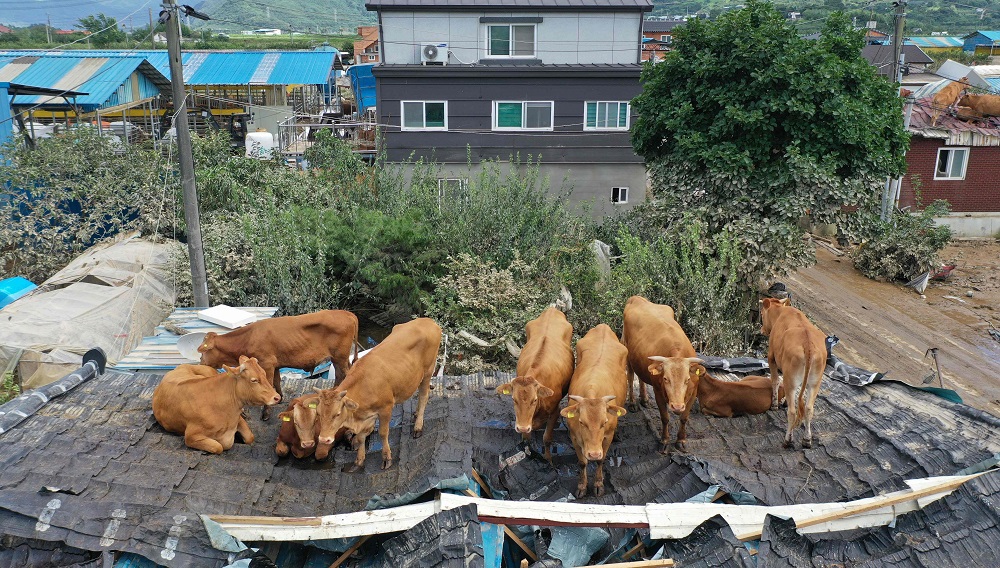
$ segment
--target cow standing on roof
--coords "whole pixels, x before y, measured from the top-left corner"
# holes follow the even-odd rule
[[[622,341],[628,350],[628,372],[630,386],[633,373],[640,379],[639,387],[640,401],[644,407],[649,405],[645,384],[652,386],[661,419],[662,429],[660,453],[669,452],[670,435],[669,420],[670,413],[678,414],[680,419],[676,444],[679,450],[685,450],[687,421],[698,390],[699,377],[694,366],[701,363],[689,339],[674,318],[674,311],[670,306],[653,303],[641,296],[632,296],[625,304]],[[634,406],[634,396],[629,388],[629,395]]]
[[[580,463],[580,474],[576,494],[578,498],[585,496],[588,488],[587,466],[590,461],[597,462],[594,483],[594,494],[601,497],[604,493],[604,460],[615,434],[619,417],[626,415],[626,410],[617,404],[624,400],[629,386],[626,371],[627,350],[619,341],[612,329],[605,324],[599,324],[577,342],[577,365],[569,386],[569,405],[561,411],[561,415],[565,418],[570,432],[570,437]]]
[[[271,385],[264,371],[255,358],[241,356],[238,367],[224,366],[225,371],[221,373],[211,366],[184,364],[167,373],[153,392],[152,407],[155,419],[166,431],[183,434],[187,447],[218,454],[232,447],[238,431],[246,444],[252,444],[255,438],[241,413],[244,405],[274,405],[282,399]]]
[[[331,360],[338,384],[343,381],[350,366],[350,357],[357,343],[359,321],[352,312],[341,310],[325,310],[302,315],[264,319],[220,335],[210,331],[197,349],[201,356],[201,364],[216,367],[225,364],[235,364],[240,356],[244,355],[257,358],[279,395],[281,391],[279,368],[286,367],[311,370],[327,360]],[[267,420],[270,416],[270,407],[265,407],[262,413],[262,419]]]
[[[357,450],[356,461],[344,467],[345,473],[362,470],[365,461],[366,439],[374,430],[377,418],[379,434],[382,440],[383,470],[391,466],[392,456],[388,436],[393,407],[404,402],[420,389],[413,431],[413,438],[421,437],[424,424],[424,413],[429,397],[430,383],[435,367],[442,336],[441,328],[430,318],[419,318],[412,321],[394,326],[388,337],[357,362],[348,372],[346,379],[336,388],[321,390],[319,414],[320,426],[319,443],[332,445],[338,432],[344,427],[354,434],[353,442]]]
[[[778,372],[781,372],[785,395],[787,399],[787,425],[784,448],[793,448],[792,433],[804,422],[805,432],[802,439],[802,448],[812,448],[812,433],[811,424],[814,412],[814,404],[820,388],[827,359],[826,336],[799,310],[790,306],[790,299],[765,298],[760,301],[762,325],[761,333],[769,336],[768,362],[772,384],[772,409],[776,409],[779,401],[778,388]]]
[[[520,354],[517,365],[517,376],[513,381],[496,387],[499,394],[512,396],[515,410],[515,429],[527,443],[531,432],[545,426],[543,441],[545,458],[551,463],[551,446],[554,428],[559,416],[559,403],[566,394],[574,368],[574,361],[571,343],[573,330],[562,311],[550,306],[537,318],[528,322],[525,327],[527,341]]]

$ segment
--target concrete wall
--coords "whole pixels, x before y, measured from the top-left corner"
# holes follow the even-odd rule
[[[644,164],[548,164],[542,163],[539,167],[539,180],[546,180],[549,194],[556,197],[565,197],[577,211],[589,213],[597,220],[632,208],[645,201],[648,190],[648,179]],[[482,166],[476,164],[440,164],[437,178],[468,179],[472,182]],[[628,203],[611,203],[611,187],[629,187]],[[413,165],[402,164],[407,184],[413,169]],[[500,167],[504,173],[509,172],[509,164],[504,164]]]
[[[1000,212],[995,213],[952,213],[945,217],[935,218],[935,222],[949,226],[956,237],[1000,238]]]
[[[497,11],[477,12],[416,12],[390,11],[381,13],[383,56],[382,62],[386,64],[417,64],[421,63],[420,52],[423,45],[445,43],[453,54],[449,59],[449,64],[472,63],[486,58],[486,23],[481,23],[480,18],[529,17],[542,19],[536,26],[536,58],[544,64],[602,64],[637,63],[639,59],[642,19],[642,13],[638,11],[622,12],[597,12]]]

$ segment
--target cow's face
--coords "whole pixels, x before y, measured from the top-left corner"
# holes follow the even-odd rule
[[[218,336],[217,332],[208,332],[197,350],[201,355],[199,364],[211,366],[217,368],[226,360],[223,359],[224,355],[220,351],[216,349],[215,343]]]
[[[318,415],[319,425],[319,442],[323,444],[332,444],[338,431],[349,421],[353,419],[354,412],[359,406],[357,402],[347,397],[346,391],[337,391],[333,389],[316,389],[319,397]]]
[[[773,309],[779,307],[790,306],[790,299],[786,298],[785,299],[765,298],[759,301],[761,318],[762,323],[761,334],[769,336],[773,325],[779,310]]]
[[[256,358],[240,356],[238,366],[231,366],[223,365],[223,369],[237,380],[237,394],[250,405],[259,406],[270,406],[279,403],[282,398],[275,390]]]
[[[626,409],[613,404],[614,395],[609,395],[602,398],[585,398],[570,394],[571,404],[565,408],[560,413],[566,420],[576,442],[582,443],[584,455],[588,461],[598,461],[604,458],[604,442],[605,436],[614,432],[617,426],[618,417],[626,415]]]
[[[315,446],[316,440],[315,426],[318,414],[318,410],[320,399],[319,395],[312,395],[314,396],[305,397],[292,407],[292,419],[301,447],[307,449]]]
[[[689,397],[694,395],[697,389],[698,374],[696,365],[703,363],[702,359],[696,358],[650,356],[649,359],[654,362],[648,366],[649,375],[661,377],[664,390],[667,394],[669,409],[675,413],[684,412],[687,407],[687,401]]]
[[[497,386],[497,393],[501,395],[509,395],[513,398],[515,413],[515,429],[518,433],[527,434],[531,432],[534,415],[539,403],[539,399],[552,396],[554,392],[531,377],[517,377],[512,382]]]

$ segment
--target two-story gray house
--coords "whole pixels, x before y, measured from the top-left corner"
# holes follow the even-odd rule
[[[376,80],[378,122],[382,125],[387,160],[404,163],[412,157],[436,161],[443,166],[441,188],[462,187],[480,161],[514,157],[541,159],[541,172],[555,193],[569,192],[574,203],[594,202],[595,215],[611,214],[645,199],[647,176],[643,161],[631,148],[629,130],[634,118],[630,102],[640,91],[642,15],[652,10],[651,0],[370,0],[365,7],[378,13],[382,63],[373,69]]]

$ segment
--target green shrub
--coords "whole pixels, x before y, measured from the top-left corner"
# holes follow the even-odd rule
[[[951,238],[951,229],[946,225],[936,225],[933,218],[947,214],[949,209],[946,201],[936,201],[920,212],[910,213],[896,211],[888,221],[871,220],[875,228],[870,239],[861,243],[852,254],[855,267],[867,277],[881,281],[908,280],[939,267],[938,253],[947,245]]]
[[[14,372],[8,372],[3,375],[2,382],[0,382],[0,404],[3,404],[15,398],[21,394],[21,390],[14,378]]]

